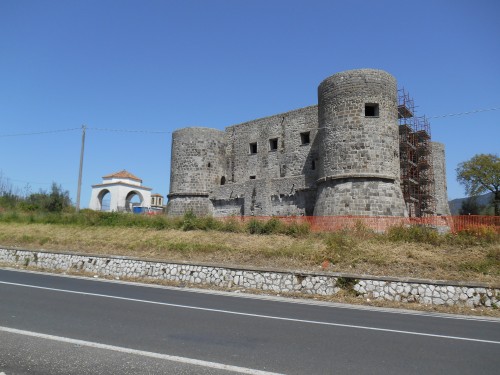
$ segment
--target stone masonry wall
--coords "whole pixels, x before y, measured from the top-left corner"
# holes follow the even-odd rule
[[[221,178],[226,174],[225,163],[224,132],[215,129],[203,128],[186,128],[175,131],[172,135],[172,151],[169,200],[166,211],[170,215],[182,215],[186,212],[191,211],[198,215],[213,215],[213,207],[208,197],[210,191],[221,183]]]
[[[181,215],[191,210],[200,215],[226,216],[230,215],[261,216],[284,215],[339,215],[406,216],[407,212],[400,186],[399,155],[399,137],[397,125],[397,87],[395,78],[382,70],[358,69],[338,73],[325,79],[318,88],[318,105],[303,108],[227,127],[224,131],[205,128],[186,128],[175,131],[172,136],[171,182],[167,215]],[[375,114],[367,114],[366,106],[376,106]],[[445,175],[438,184],[445,188]]]
[[[399,179],[399,137],[397,121],[397,90],[395,78],[384,71],[369,69],[361,69],[338,73],[324,80],[318,88],[318,119],[321,130],[321,141],[320,150],[324,159],[320,173],[320,178],[343,178],[363,176],[379,177],[393,179]],[[365,104],[378,104],[377,114],[370,116],[365,115]]]
[[[451,214],[448,201],[446,178],[445,149],[444,144],[436,142],[431,142],[432,152],[432,161],[434,174],[435,186],[436,208],[436,214],[444,216],[450,216]]]
[[[341,215],[393,216],[407,216],[406,209],[399,182],[399,137],[397,121],[397,96],[396,79],[384,71],[369,69],[361,69],[338,73],[324,80],[318,88],[318,113],[321,132],[320,154],[323,159],[319,175],[317,200],[314,215],[318,216]],[[374,106],[374,113],[366,114],[366,106]]]
[[[398,182],[373,179],[368,180],[364,179],[342,179],[327,181],[320,185],[318,189],[318,199],[316,203],[314,212],[316,216],[340,215],[391,216],[406,216],[406,210],[404,205],[400,204],[404,199]]]
[[[474,307],[493,307],[500,308],[500,287],[489,287],[485,285],[446,282],[426,280],[398,280],[394,278],[370,277],[365,276],[291,271],[241,269],[211,265],[200,265],[125,258],[116,256],[100,256],[0,248],[0,264],[35,267],[40,269],[66,271],[79,271],[117,278],[143,278],[188,283],[194,285],[212,285],[225,288],[243,288],[267,291],[275,293],[300,293],[314,295],[333,295],[342,290],[348,290],[365,298],[380,299],[395,301],[420,303],[432,305],[458,305]]]
[[[312,170],[312,160],[318,157],[316,138],[318,124],[317,119],[317,106],[312,106],[232,126],[226,129],[227,155],[229,162],[230,181],[234,183],[243,183],[249,180],[252,175],[257,179],[268,179],[283,178],[301,175],[305,175],[308,184],[314,183],[317,178],[317,169]],[[300,133],[309,133],[309,142],[303,144]],[[250,153],[250,143],[257,143],[257,153]],[[276,148],[272,149],[270,140],[277,140]]]
[[[311,189],[307,188],[306,180],[304,175],[299,175],[294,177],[267,179],[254,179],[245,181],[241,183],[229,184],[215,188],[210,195],[210,199],[214,205],[214,216],[225,216],[228,211],[227,203],[232,200],[240,198],[243,202],[243,215],[250,216],[256,216],[285,215],[284,212],[288,215],[312,215],[314,209],[315,199],[315,189]],[[277,204],[275,200],[281,198],[286,198],[287,204],[285,209],[281,203]]]

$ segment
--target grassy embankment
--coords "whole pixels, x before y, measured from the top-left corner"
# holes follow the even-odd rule
[[[113,213],[103,213],[84,210],[79,214],[30,214],[15,212],[0,212],[0,245],[12,247],[143,257],[162,260],[204,262],[241,266],[342,272],[373,275],[485,282],[496,285],[500,285],[500,235],[490,228],[465,231],[455,234],[440,235],[431,229],[423,227],[396,227],[383,234],[377,234],[360,225],[353,229],[330,233],[311,233],[307,225],[291,224],[285,225],[274,218],[264,223],[252,220],[245,225],[230,219],[224,222],[209,218],[197,218],[191,215],[175,219],[158,216],[152,217]]]

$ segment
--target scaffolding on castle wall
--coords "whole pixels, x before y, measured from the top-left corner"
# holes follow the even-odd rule
[[[404,89],[398,90],[398,113],[400,149],[400,169],[401,187],[410,218],[411,217],[423,217],[435,215],[436,209],[435,188],[432,158],[432,150],[430,124],[425,117],[418,117],[415,112],[415,105],[413,100]]]

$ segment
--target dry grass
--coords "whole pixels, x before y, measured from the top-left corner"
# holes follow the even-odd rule
[[[500,246],[499,242],[458,246],[446,243],[435,245],[421,243],[391,242],[376,236],[357,234],[350,236],[346,234],[314,235],[298,238],[282,235],[255,235],[214,231],[157,230],[144,228],[102,227],[82,227],[46,224],[0,223],[0,244],[4,246],[85,253],[117,255],[175,261],[205,262],[246,267],[257,267],[344,272],[373,275],[484,282],[495,285],[500,285]]]

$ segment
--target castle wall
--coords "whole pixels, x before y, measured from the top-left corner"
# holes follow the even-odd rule
[[[397,90],[395,78],[382,70],[358,69],[339,73],[325,79],[318,88],[318,105],[303,108],[227,127],[225,131],[203,128],[187,128],[175,131],[172,136],[171,182],[167,214],[181,215],[188,211],[201,215],[225,216],[232,215],[261,216],[280,215],[339,215],[406,216],[407,212],[400,185],[399,140],[397,117]],[[445,175],[435,172],[441,176],[441,198],[445,200]],[[444,156],[435,162],[444,163]]]
[[[305,175],[310,183],[314,182],[317,177],[317,168],[312,169],[312,160],[318,158],[316,137],[318,124],[317,117],[317,106],[312,106],[228,127],[226,131],[226,137],[228,161],[228,171],[232,182],[239,183],[249,180],[252,175],[257,179],[270,179],[294,176]],[[309,142],[302,144],[301,133],[309,133]],[[252,153],[250,144],[257,144],[257,153]],[[276,149],[272,149],[270,140],[276,140]]]
[[[242,215],[251,216],[261,216],[304,215],[312,215],[314,210],[315,198],[316,192],[314,188],[310,188],[306,183],[305,176],[300,175],[295,177],[268,179],[262,179],[248,180],[241,183],[228,184],[218,187],[210,194],[210,198],[214,205],[214,216],[227,216],[227,212],[234,214],[242,211]]]
[[[446,176],[445,153],[445,148],[444,144],[436,142],[431,142],[432,150],[432,161],[434,173],[435,188],[436,208],[436,215],[449,216],[451,214],[448,202]]]
[[[211,190],[220,183],[222,177],[226,174],[225,165],[225,153],[224,132],[215,129],[203,128],[186,128],[175,131],[172,135],[172,151],[169,200],[166,211],[170,215],[182,215],[186,212],[191,211],[198,215],[213,215],[213,206],[208,197]]]
[[[315,189],[311,190],[318,176],[319,162],[317,135],[317,105],[300,109],[228,127],[225,134],[226,154],[226,181],[224,185],[215,186],[210,194],[210,198],[215,207],[213,213],[216,217],[241,212],[245,215],[265,216],[274,215],[312,215],[314,209]],[[256,150],[251,148],[251,144],[256,145]]]
[[[318,185],[318,198],[314,215],[337,215],[406,216],[406,209],[399,182],[399,140],[397,120],[397,90],[395,78],[382,70],[361,69],[338,73],[324,80],[318,88],[319,104],[318,108],[319,126],[321,130],[321,142],[319,147],[322,160]]]

